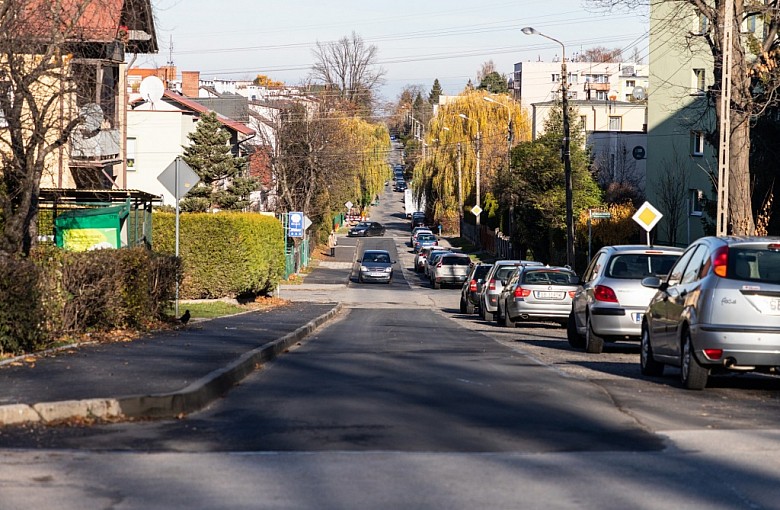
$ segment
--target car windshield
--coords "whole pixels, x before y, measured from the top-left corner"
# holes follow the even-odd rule
[[[620,254],[616,255],[608,262],[605,275],[611,278],[626,279],[641,279],[650,276],[664,276],[668,274],[671,268],[679,257],[678,254],[639,253],[635,254]]]
[[[778,284],[780,283],[780,251],[751,248],[740,248],[730,247],[728,253],[728,266],[727,273],[728,277],[737,279]]]
[[[356,225],[356,228],[366,228],[370,227],[371,223],[367,222],[361,222]]]
[[[525,272],[523,276],[523,283],[529,284],[550,285],[570,285],[570,277],[574,274],[561,271],[539,270]]]
[[[363,263],[390,263],[390,258],[388,254],[384,253],[365,253],[363,259]]]

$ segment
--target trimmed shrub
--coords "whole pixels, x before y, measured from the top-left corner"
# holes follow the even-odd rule
[[[188,299],[235,297],[248,294],[267,294],[275,288],[284,275],[284,233],[282,224],[274,217],[253,213],[220,212],[215,214],[207,213],[188,213],[180,215],[180,254],[183,264],[180,297]],[[155,212],[153,216],[153,248],[158,252],[175,253],[175,214]]]
[[[4,302],[0,308],[0,354],[11,353],[17,354],[22,352],[35,350],[46,344],[47,338],[45,332],[45,316],[41,301],[41,288],[39,284],[41,279],[41,271],[30,259],[21,259],[0,253],[0,294]]]

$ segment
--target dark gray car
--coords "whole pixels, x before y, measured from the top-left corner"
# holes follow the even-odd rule
[[[642,328],[640,363],[644,375],[661,375],[666,364],[680,367],[681,383],[687,389],[704,389],[711,371],[777,371],[780,366],[780,238],[736,237],[705,237],[694,242],[679,259],[665,278],[647,277],[642,284],[656,291],[645,313]]]
[[[369,281],[383,282],[388,284],[392,281],[393,271],[392,267],[396,262],[392,260],[388,251],[382,250],[365,250],[361,258],[356,261],[361,264],[358,275],[358,282],[363,283]]]
[[[475,263],[471,265],[469,273],[461,288],[460,308],[460,312],[466,314],[474,314],[479,305],[479,294],[485,277],[492,267],[492,264]]]

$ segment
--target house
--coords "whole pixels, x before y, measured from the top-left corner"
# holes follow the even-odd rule
[[[183,147],[191,144],[188,135],[195,131],[197,122],[202,114],[212,110],[193,99],[161,87],[162,94],[159,98],[145,99],[138,95],[133,95],[128,106],[127,117],[127,180],[129,187],[161,196],[164,204],[175,205],[174,197],[156,178],[183,153]],[[230,134],[230,142],[234,155],[241,157],[249,155],[253,151],[244,144],[256,137],[256,132],[245,124],[218,114],[217,119]]]
[[[653,83],[664,83],[663,87],[654,88],[648,99],[647,198],[664,216],[655,231],[658,243],[683,245],[705,234],[701,220],[703,198],[715,199],[713,176],[717,177],[717,155],[705,141],[705,133],[715,125],[714,110],[708,106],[707,90],[713,83],[712,54],[700,36],[691,38],[691,34],[701,33],[705,19],[697,15],[692,7],[683,5],[673,7],[666,2],[659,2],[651,7],[650,52],[653,58],[650,74]],[[674,24],[667,22],[672,11],[680,22]]]

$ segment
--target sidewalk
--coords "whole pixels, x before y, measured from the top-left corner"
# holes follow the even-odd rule
[[[180,330],[154,333],[132,342],[83,346],[36,359],[34,365],[14,366],[8,363],[0,367],[0,426],[26,422],[48,422],[79,417],[172,417],[197,411],[226,393],[234,385],[254,370],[258,364],[272,359],[336,315],[341,309],[340,304],[293,303],[281,307],[199,322],[191,322]]]

